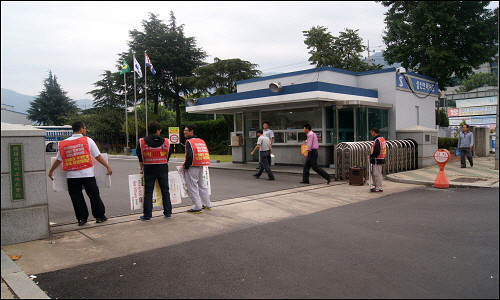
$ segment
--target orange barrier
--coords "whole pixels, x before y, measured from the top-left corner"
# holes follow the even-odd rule
[[[437,188],[449,188],[450,186],[445,174],[444,169],[444,168],[446,164],[450,159],[450,154],[448,150],[442,149],[438,149],[434,154],[434,159],[435,159],[439,166],[440,170],[434,182],[434,187]]]

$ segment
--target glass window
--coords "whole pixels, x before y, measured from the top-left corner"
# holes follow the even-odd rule
[[[338,140],[339,143],[344,142],[354,142],[354,108],[347,108],[345,109],[339,109],[338,112],[338,135],[339,133]]]
[[[298,135],[296,131],[292,131],[294,132],[286,132],[286,141],[287,145],[289,143],[295,144],[298,143]]]
[[[237,113],[235,118],[236,126],[236,131],[240,131],[244,130],[242,128],[242,113]]]
[[[371,137],[370,133],[370,129],[368,129],[367,118],[368,111],[367,107],[359,107],[357,108],[356,109],[356,141],[367,141],[372,140],[368,137]]]
[[[319,107],[315,108],[310,108],[287,110],[267,112],[262,112],[262,122],[269,122],[271,130],[291,130],[295,129],[299,130],[303,129],[303,125],[310,124],[312,128],[322,128],[322,109]]]
[[[381,135],[387,139],[389,139],[389,111],[384,109],[380,109],[370,108],[368,110],[368,127],[371,132],[371,129],[375,127],[379,128],[380,132],[380,136]]]
[[[274,132],[274,139],[275,137],[274,143],[284,143],[285,141],[285,136],[284,132]]]

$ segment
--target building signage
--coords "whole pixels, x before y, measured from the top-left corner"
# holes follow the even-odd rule
[[[410,75],[396,74],[396,88],[399,89],[411,92],[411,90],[417,93],[427,94],[438,95],[438,83],[431,80],[423,79],[416,77]],[[408,80],[408,82],[406,81],[405,76]],[[408,84],[409,81],[410,87]]]
[[[480,117],[461,117],[449,118],[450,126],[456,125],[460,125],[463,121],[467,122],[465,123],[470,125],[491,124],[496,124],[496,116],[482,116]]]
[[[25,200],[24,189],[24,182],[23,159],[23,149],[22,144],[9,144],[10,160],[11,182],[12,200]]]
[[[459,108],[471,107],[482,106],[490,106],[497,105],[498,97],[499,96],[494,96],[492,97],[486,97],[470,99],[458,100],[456,100],[456,107]]]
[[[451,117],[467,116],[480,115],[487,115],[496,114],[496,106],[486,106],[482,107],[476,107],[460,108],[456,108],[448,109],[448,116]]]

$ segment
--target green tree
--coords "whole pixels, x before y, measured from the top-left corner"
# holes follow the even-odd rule
[[[464,80],[462,82],[462,86],[456,91],[459,92],[467,92],[485,85],[492,86],[498,86],[498,76],[494,73],[475,73],[470,76]]]
[[[192,70],[205,64],[203,60],[207,55],[201,48],[196,47],[196,41],[194,37],[186,37],[184,33],[184,25],[177,25],[176,19],[172,11],[170,14],[170,20],[168,24],[159,19],[158,15],[151,13],[149,15],[149,20],[142,20],[143,31],[133,30],[129,31],[129,35],[131,39],[128,43],[129,47],[129,51],[121,54],[118,62],[120,67],[124,60],[131,62],[134,54],[141,65],[144,69],[144,52],[146,51],[156,71],[156,75],[152,75],[149,70],[147,78],[148,82],[148,101],[152,99],[154,103],[154,113],[158,114],[158,104],[161,100],[168,106],[172,105],[176,112],[176,122],[180,127],[181,121],[181,105],[184,101],[183,95],[187,94],[190,87],[180,81],[179,78],[193,76]],[[140,79],[138,83],[140,89],[144,90],[144,80]]]
[[[441,127],[449,127],[449,117],[448,117],[446,109],[436,109],[436,125],[438,125]]]
[[[346,28],[345,32],[340,32],[338,37],[333,36],[330,32],[327,32],[328,29],[322,26],[313,27],[308,31],[303,31],[305,38],[304,42],[310,50],[311,57],[308,59],[318,67],[328,66],[358,72],[366,71],[370,70],[381,69],[383,65],[372,65],[362,59],[362,53],[365,49],[358,33],[359,30],[354,30]]]
[[[30,102],[30,107],[27,111],[30,120],[42,125],[55,125],[57,126],[64,125],[65,121],[65,117],[77,113],[79,110],[75,102],[66,96],[67,92],[63,91],[57,81],[57,77],[49,70],[49,76],[44,81],[44,89],[34,101]]]
[[[123,75],[120,75],[119,72],[113,72],[106,70],[101,76],[104,78],[94,83],[95,89],[87,93],[93,96],[94,100],[93,105],[94,108],[124,108],[125,102]],[[133,98],[132,89],[127,89],[127,107],[133,106]]]
[[[486,1],[381,1],[384,6],[390,8],[385,14],[386,31],[383,40],[387,47],[384,53],[384,58],[389,64],[400,63],[406,68],[438,80],[440,89],[453,85],[452,77],[465,78],[483,63],[492,61],[493,56],[498,53],[498,7],[493,11],[486,8],[490,2]]]

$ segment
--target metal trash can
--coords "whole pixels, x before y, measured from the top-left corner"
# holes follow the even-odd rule
[[[361,167],[355,166],[356,167],[351,167],[349,171],[349,184],[352,185],[363,185],[366,183],[365,172],[366,168],[365,167]]]

